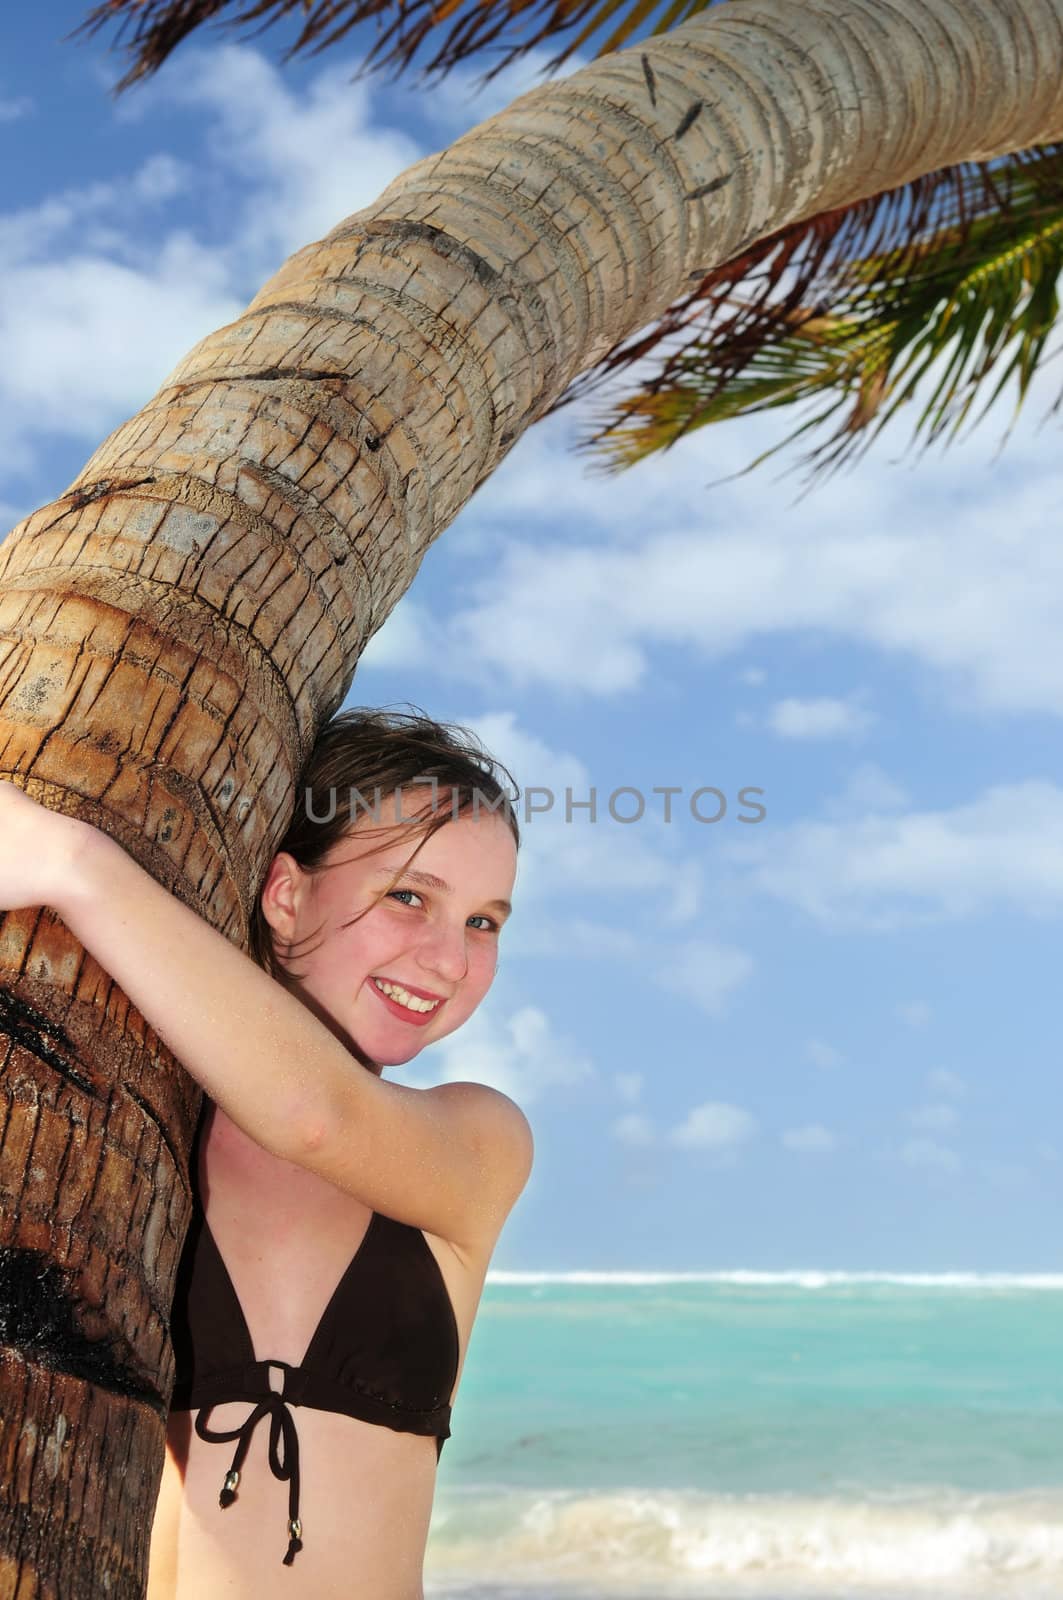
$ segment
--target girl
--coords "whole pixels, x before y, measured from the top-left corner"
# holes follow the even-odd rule
[[[457,1029],[490,989],[515,874],[519,826],[491,763],[463,731],[411,713],[345,711],[325,727],[298,782],[295,814],[258,895],[250,959],[147,874],[106,833],[43,808],[10,783],[0,783],[0,887],[3,907],[51,904],[207,1092],[192,1163],[199,1194],[174,1293],[173,1334],[177,1374],[151,1548],[148,1600],[291,1600],[419,1600],[436,1471],[489,1261],[503,1225],[530,1173],[533,1151],[530,1125],[511,1099],[484,1084],[452,1081],[421,1091],[384,1080],[382,1073]]]

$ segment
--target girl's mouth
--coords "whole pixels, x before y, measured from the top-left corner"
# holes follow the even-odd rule
[[[381,986],[381,980],[372,977],[369,982],[374,991],[391,1012],[403,1020],[414,1025],[423,1026],[428,1023],[440,1008],[442,1001],[430,1002],[423,1001],[404,990],[399,986],[388,983],[388,993]]]

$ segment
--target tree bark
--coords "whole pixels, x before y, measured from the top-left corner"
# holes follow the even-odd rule
[[[42,801],[95,823],[231,939],[244,946],[254,893],[294,807],[296,777],[320,726],[343,702],[363,647],[411,583],[425,551],[525,429],[609,346],[656,316],[694,278],[780,226],[962,159],[983,159],[1063,136],[1062,0],[733,0],[673,32],[531,92],[441,153],[410,168],[372,205],[289,259],[238,321],[202,340],[139,414],[112,433],[64,496],[14,529],[0,549],[0,768]],[[0,1022],[5,1039],[0,1145],[0,1600],[141,1596],[173,1370],[167,1323],[175,1268],[191,1210],[188,1157],[200,1093],[130,1003],[48,909],[0,917]]]

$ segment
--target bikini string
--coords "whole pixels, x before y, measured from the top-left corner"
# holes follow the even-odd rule
[[[239,1441],[219,1496],[219,1504],[224,1510],[235,1500],[242,1466],[256,1426],[266,1415],[270,1415],[269,1466],[277,1480],[289,1482],[288,1548],[282,1563],[291,1567],[296,1553],[302,1549],[301,1524],[299,1517],[299,1451],[296,1425],[288,1406],[280,1394],[273,1392],[268,1400],[262,1401],[239,1428],[224,1431],[212,1430],[202,1421],[213,1406],[202,1408],[197,1415],[194,1427],[198,1435],[207,1442]],[[282,1442],[284,1447],[282,1458],[279,1447]]]

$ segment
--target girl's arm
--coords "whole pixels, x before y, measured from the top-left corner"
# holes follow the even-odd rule
[[[362,1066],[311,1011],[206,921],[162,887],[104,832],[45,809],[9,783],[0,783],[0,905],[49,904],[119,986],[203,1089],[244,1132],[272,1154],[313,1171],[388,1216],[469,1247],[495,1235],[530,1175],[534,1144],[527,1119],[511,1099],[487,1085],[463,1081],[421,1090],[383,1080]],[[25,866],[27,851],[35,851],[35,867]]]

